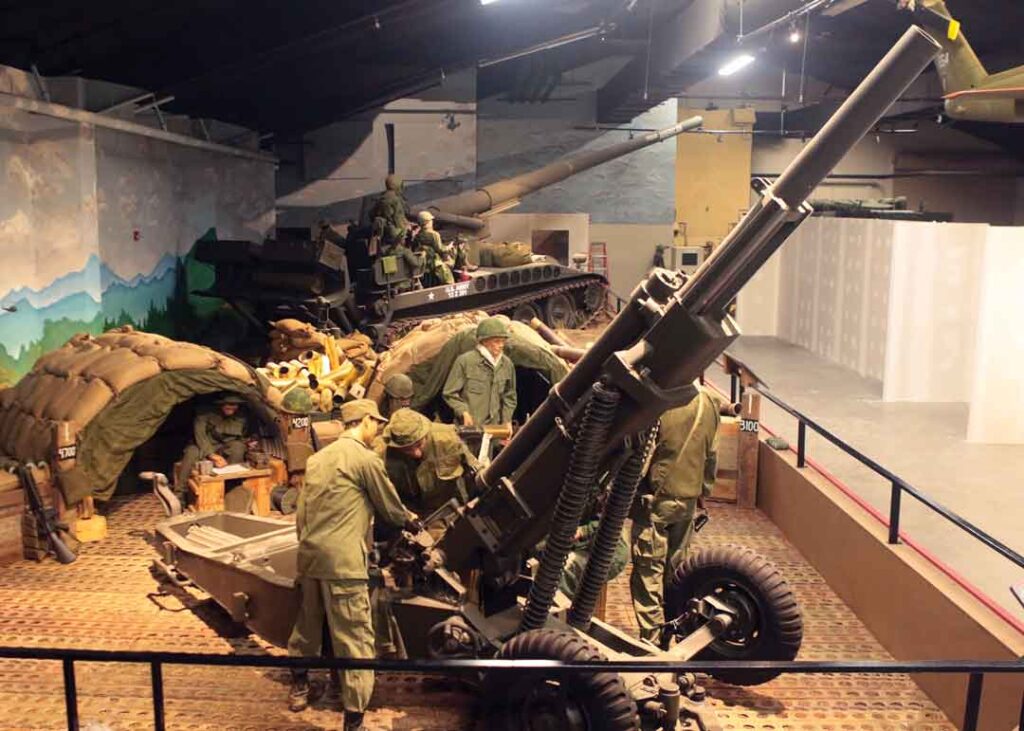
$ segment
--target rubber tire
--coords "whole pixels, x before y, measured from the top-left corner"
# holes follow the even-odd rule
[[[513,308],[509,315],[510,319],[528,324],[534,316],[540,320],[540,313],[536,306],[530,303],[523,303]]]
[[[803,634],[802,614],[792,590],[776,567],[751,549],[732,545],[725,545],[704,550],[690,555],[678,567],[666,595],[666,618],[674,618],[682,614],[689,600],[699,597],[704,587],[713,582],[722,580],[734,582],[755,597],[762,610],[759,624],[760,636],[757,642],[745,650],[717,641],[697,654],[694,659],[715,660],[789,661],[795,658],[801,646]],[[715,678],[734,685],[759,685],[781,674],[776,671],[736,671],[711,672]]]
[[[576,326],[577,314],[575,304],[569,296],[563,293],[555,293],[548,297],[543,304],[545,324],[554,329],[568,329]]]
[[[562,678],[567,693],[572,696],[587,718],[589,731],[639,731],[640,723],[636,705],[619,674],[611,672],[589,674],[572,674]],[[551,678],[537,673],[517,673],[513,671],[492,671],[483,681],[483,696],[489,703],[484,710],[484,723],[479,727],[491,731],[525,731],[528,727],[519,716],[525,706],[524,700],[533,686]],[[597,648],[574,633],[545,629],[527,631],[515,636],[505,643],[497,655],[497,659],[548,659],[566,662],[603,662],[608,659]]]

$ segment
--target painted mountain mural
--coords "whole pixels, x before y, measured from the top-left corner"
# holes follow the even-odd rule
[[[124,324],[173,337],[178,336],[177,330],[192,321],[193,315],[189,302],[185,261],[166,253],[150,272],[124,279],[112,271],[95,256],[91,256],[83,268],[60,277],[41,289],[17,288],[0,297],[0,386],[9,385],[25,374],[40,355],[61,345],[77,332],[97,333]]]

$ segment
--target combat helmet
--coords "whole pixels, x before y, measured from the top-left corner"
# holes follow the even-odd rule
[[[284,395],[280,409],[286,413],[302,415],[307,414],[313,410],[313,406],[312,399],[308,390],[300,388],[293,388]]]
[[[476,342],[481,342],[486,339],[493,338],[509,338],[510,334],[508,325],[504,319],[496,317],[490,317],[480,322],[477,326],[475,336]]]
[[[401,399],[411,399],[414,395],[414,384],[410,377],[405,374],[399,373],[388,377],[384,383],[385,393],[392,398]]]
[[[383,431],[383,438],[388,447],[402,448],[411,446],[423,439],[430,433],[431,421],[421,414],[409,408],[397,409],[392,415],[389,422]]]

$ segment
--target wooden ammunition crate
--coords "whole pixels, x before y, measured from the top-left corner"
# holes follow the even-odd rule
[[[0,470],[0,565],[4,565],[20,558],[22,545],[21,532],[21,520],[24,508],[24,499],[21,487],[16,475]]]

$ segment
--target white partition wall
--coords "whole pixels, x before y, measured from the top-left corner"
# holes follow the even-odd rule
[[[970,402],[969,441],[1024,444],[1024,380],[1019,376],[1024,359],[1024,228],[1002,228],[983,225],[815,217],[805,222],[763,272],[759,273],[738,298],[738,320],[743,333],[777,336],[882,383],[883,401]]]
[[[988,230],[981,266],[974,361],[967,438],[970,442],[1024,444],[1024,378],[1021,373],[1024,362],[1024,228],[992,227]]]
[[[852,369],[863,376],[881,379],[883,374],[887,325],[893,222],[880,220],[813,217],[804,223],[782,249],[779,279],[778,336]]]
[[[889,307],[885,351],[885,368],[883,378],[883,401],[946,402],[966,402],[970,397],[972,378],[981,262],[989,227],[985,224],[898,222],[893,228],[891,281],[889,287]]]

